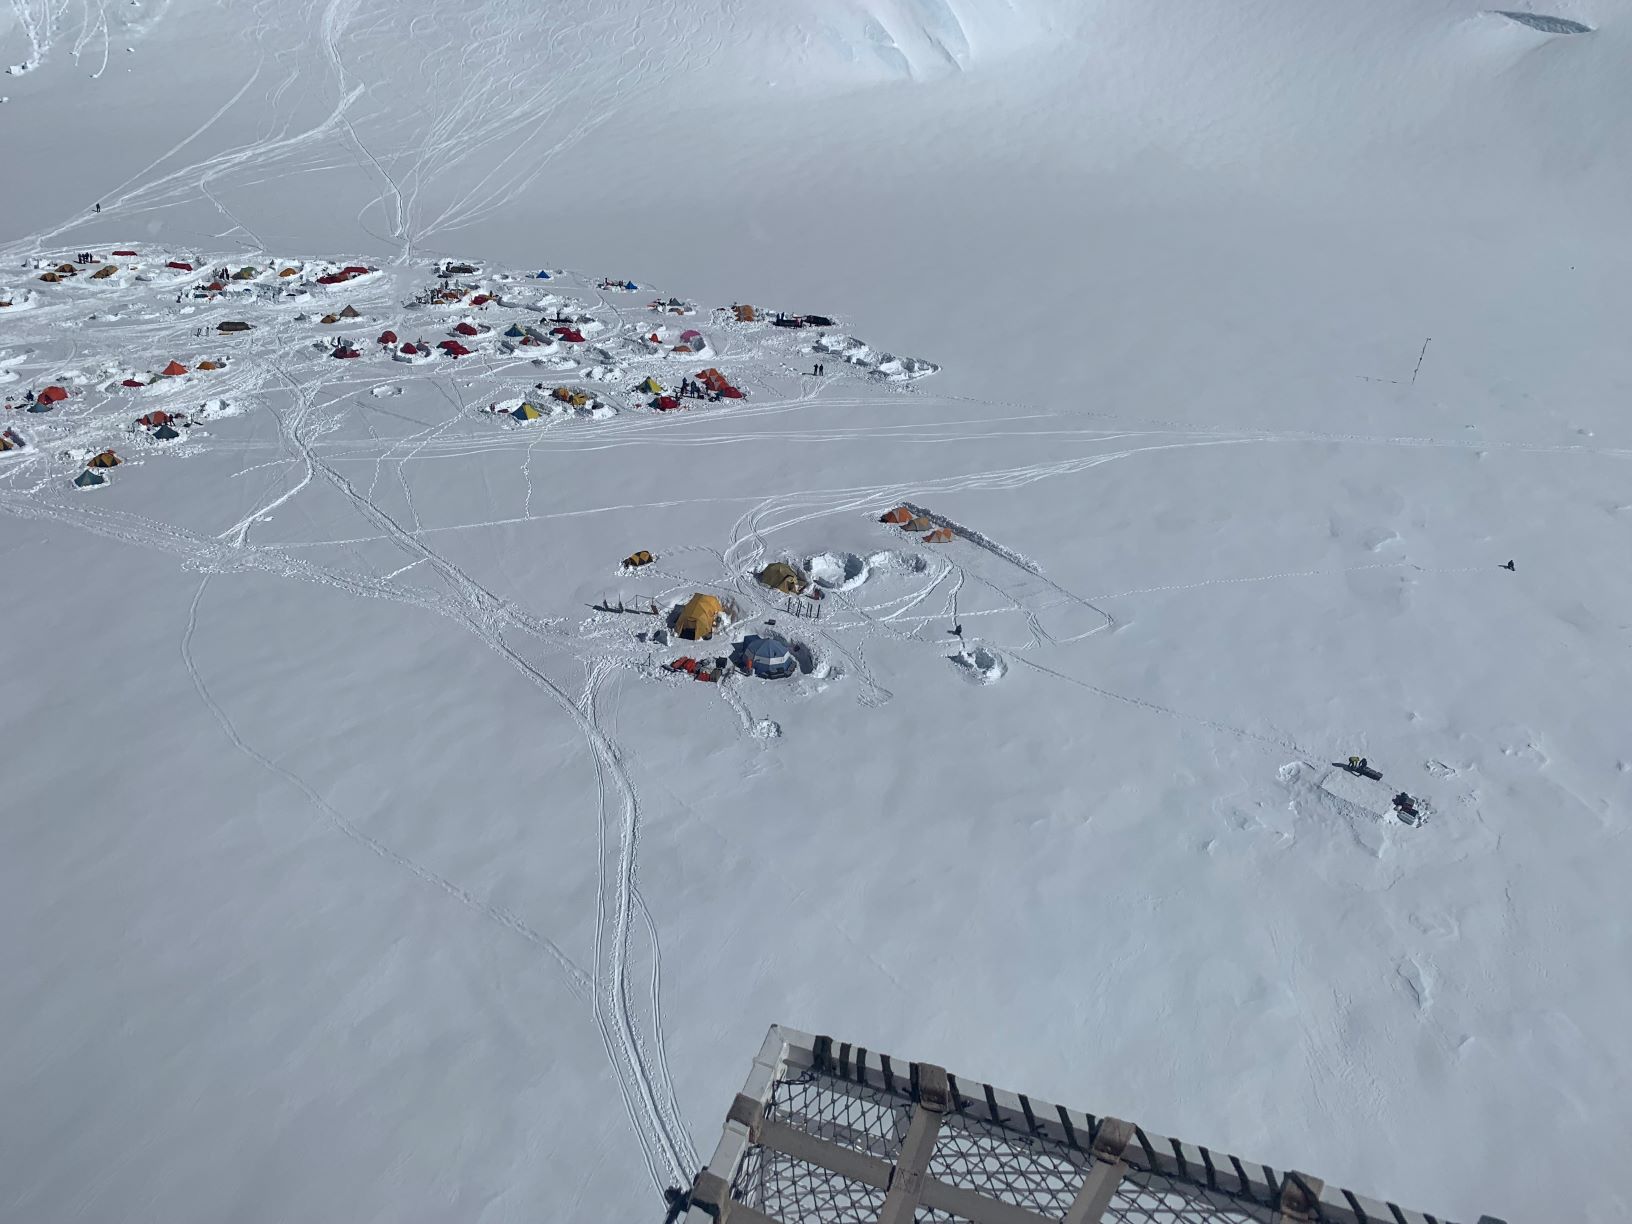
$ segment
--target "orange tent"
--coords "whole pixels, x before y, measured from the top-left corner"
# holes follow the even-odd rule
[[[199,363],[196,368],[201,371],[206,371],[217,370],[223,368],[221,364],[212,360],[206,360]]]
[[[111,448],[100,453],[88,461],[88,466],[94,468],[109,468],[119,465],[122,461]]]
[[[45,388],[37,397],[38,401],[43,403],[54,404],[64,401],[68,398],[68,393],[62,386],[53,385]]]
[[[160,372],[165,376],[180,376],[189,373],[188,368],[173,360]]]
[[[944,543],[953,541],[954,534],[951,529],[943,526],[930,532],[923,537],[925,543]]]
[[[882,515],[879,521],[886,524],[901,525],[910,521],[912,517],[911,511],[906,506],[900,506]]]

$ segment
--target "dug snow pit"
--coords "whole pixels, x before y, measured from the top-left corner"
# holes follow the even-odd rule
[[[1332,798],[1378,820],[1387,821],[1394,819],[1392,798],[1395,792],[1387,783],[1354,775],[1343,769],[1333,769],[1319,781],[1319,789]]]
[[[394,385],[382,385],[374,387],[371,393],[374,397],[379,398],[398,396],[402,394],[402,387]]]
[[[836,553],[828,552],[807,559],[804,567],[814,583],[825,589],[840,591],[852,589],[864,583],[869,575],[869,566],[866,560],[854,553]]]
[[[963,649],[950,656],[950,660],[968,680],[980,684],[991,684],[999,680],[1006,674],[1007,664],[1000,654],[982,645],[975,645]]]
[[[1593,32],[1593,27],[1566,18],[1529,12],[1496,10],[1495,15],[1545,34],[1575,35]]]
[[[782,730],[779,724],[773,720],[764,719],[757,722],[749,733],[755,738],[762,739],[775,739],[781,737]]]

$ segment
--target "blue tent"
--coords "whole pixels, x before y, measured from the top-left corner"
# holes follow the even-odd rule
[[[37,399],[28,407],[27,411],[31,413],[42,413],[51,411],[54,407],[54,403]]]
[[[551,279],[551,274],[545,270],[541,270],[536,273],[536,279],[544,279],[546,280]]]
[[[757,677],[770,679],[783,678],[794,674],[798,668],[797,662],[785,643],[773,638],[751,635],[741,643],[739,651],[740,665]]]
[[[505,337],[513,338],[523,338],[526,334],[519,324],[514,323],[503,333]]]
[[[636,291],[639,287],[634,281],[626,281],[623,287],[629,291]]]

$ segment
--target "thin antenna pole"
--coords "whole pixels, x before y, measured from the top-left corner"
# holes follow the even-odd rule
[[[1431,341],[1431,336],[1425,339],[1418,361],[1410,383],[1414,386],[1424,358],[1428,346]]]

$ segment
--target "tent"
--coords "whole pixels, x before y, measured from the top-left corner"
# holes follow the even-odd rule
[[[349,265],[342,269],[342,274],[348,278],[370,274],[374,270],[362,265]]]
[[[648,550],[640,550],[633,553],[622,562],[623,566],[629,568],[636,568],[650,564],[654,561],[653,555]]]
[[[590,397],[586,392],[577,389],[562,387],[556,387],[551,393],[553,398],[567,403],[574,407],[582,407],[588,404]]]
[[[246,266],[231,275],[230,279],[238,281],[244,281],[252,279],[259,274],[253,266]]]
[[[161,371],[161,375],[172,377],[185,375],[189,372],[187,367],[173,360]]]
[[[136,424],[147,429],[169,424],[172,418],[169,413],[162,411],[154,411],[137,418]]]
[[[339,316],[333,313],[323,315],[319,322],[325,325],[331,325],[339,322]]]
[[[541,279],[546,280],[551,279],[551,274],[547,271],[541,270],[536,273],[536,279]]]
[[[121,386],[127,388],[141,388],[146,386],[147,384],[135,378],[127,378],[121,382]]]
[[[916,515],[905,525],[904,529],[913,532],[927,532],[933,530],[936,524],[924,515]]]
[[[180,437],[179,432],[168,424],[163,424],[153,431],[152,438],[159,441],[167,441],[176,439]]]
[[[106,483],[106,477],[98,471],[87,468],[76,477],[73,483],[76,487],[83,488],[98,486]]]
[[[338,359],[353,359],[361,357],[360,351],[342,342],[335,347],[331,354],[332,357]]]
[[[775,679],[790,676],[798,670],[797,662],[785,643],[777,639],[750,634],[740,645],[738,655],[739,666],[759,678]]]
[[[218,333],[239,333],[246,332],[252,329],[252,325],[245,321],[229,320],[218,323],[217,328]]]
[[[439,347],[445,351],[448,356],[456,358],[461,356],[470,355],[471,351],[459,342],[451,339],[440,343]]]
[[[942,526],[935,529],[924,536],[924,542],[934,544],[951,542],[954,538],[954,533],[950,528]]]
[[[746,323],[756,321],[757,316],[755,308],[748,304],[733,305],[733,312],[737,321]]]
[[[114,275],[118,270],[117,266],[109,264],[99,269],[92,275],[92,279],[99,280],[106,279]]]
[[[652,400],[649,406],[659,411],[667,411],[679,409],[681,405],[680,401],[673,396],[663,395]]]
[[[398,338],[395,332],[390,330],[385,330],[378,338],[378,343],[384,345],[392,345],[397,343]]]
[[[49,404],[64,402],[68,397],[68,393],[62,386],[52,384],[39,393],[38,399]]]
[[[519,323],[513,323],[503,334],[506,338],[519,339],[524,338],[527,334]]]
[[[223,368],[222,364],[213,360],[206,360],[201,362],[197,365],[196,369],[200,371],[213,371]]]
[[[771,562],[757,575],[757,579],[762,585],[790,594],[800,594],[806,585],[798,570],[785,562]]]
[[[339,313],[340,318],[351,319],[361,317],[359,312],[353,305],[347,304]]]
[[[900,506],[889,511],[880,517],[880,523],[895,525],[903,525],[909,522],[913,516],[911,511],[905,506]]]
[[[43,413],[51,411],[54,406],[53,402],[37,398],[33,403],[29,405],[27,411],[31,413]]]
[[[47,283],[59,283],[62,279],[60,275],[52,271],[48,271],[39,276],[38,280]]]
[[[278,272],[279,278],[288,278],[298,276],[298,269],[291,267],[286,267]]]
[[[581,332],[574,328],[563,326],[558,326],[550,330],[552,334],[560,337],[564,342],[573,343],[585,343],[585,338]]]
[[[78,270],[72,263],[62,263],[57,266],[55,270],[59,275],[68,276],[76,275]]]
[[[194,269],[191,263],[183,261],[170,261],[165,265],[169,269],[188,272],[192,272]]]
[[[101,452],[88,461],[88,467],[95,468],[110,468],[119,465],[122,461],[112,449]]]
[[[525,402],[510,413],[516,420],[529,421],[541,418],[544,414],[537,406],[530,402]]]
[[[17,449],[21,449],[21,443],[14,440],[14,436],[8,430],[5,434],[0,434],[0,452],[5,452]]]
[[[479,329],[470,323],[463,321],[454,326],[453,331],[461,335],[468,337],[472,337],[479,334]]]
[[[690,600],[678,611],[674,626],[675,632],[679,637],[691,640],[704,640],[712,637],[716,620],[721,612],[721,601],[715,596],[695,592]]]
[[[663,392],[663,388],[654,377],[648,376],[644,381],[637,386],[635,390],[655,395],[661,395]]]
[[[138,251],[131,249],[120,249],[110,252],[114,257],[134,257],[138,256]]]

